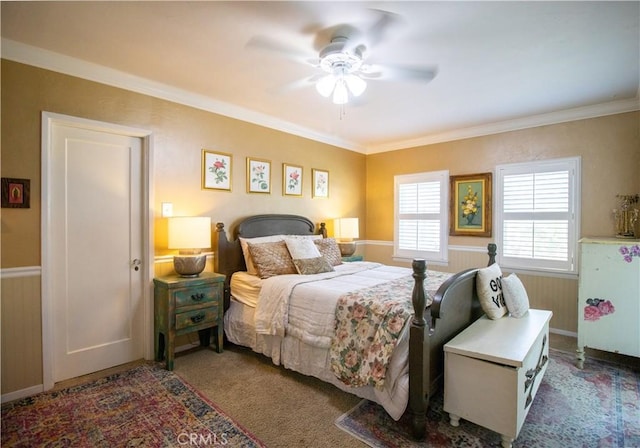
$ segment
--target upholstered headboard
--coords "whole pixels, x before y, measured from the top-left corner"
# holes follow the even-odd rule
[[[214,252],[214,268],[216,272],[226,275],[225,288],[225,304],[228,304],[230,292],[228,288],[231,276],[234,272],[241,271],[246,269],[239,238],[251,238],[275,235],[312,235],[318,233],[326,237],[327,233],[324,223],[320,223],[318,232],[316,232],[314,223],[307,218],[302,216],[285,214],[264,214],[251,216],[240,221],[233,230],[231,241],[227,237],[223,223],[217,223],[213,246]]]

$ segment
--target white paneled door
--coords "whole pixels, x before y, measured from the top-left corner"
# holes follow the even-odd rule
[[[53,381],[60,381],[143,358],[144,318],[143,302],[142,185],[142,138],[57,124],[51,127],[51,142],[49,166],[49,258],[51,262],[49,268],[52,310],[53,362]]]

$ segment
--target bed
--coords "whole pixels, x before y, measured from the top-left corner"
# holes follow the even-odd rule
[[[278,272],[263,279],[257,276],[250,256],[245,259],[245,253],[250,248],[257,262],[258,248],[282,246],[281,240],[297,246],[299,240],[311,240],[321,247],[330,242],[323,222],[317,230],[314,223],[305,217],[296,215],[268,214],[248,217],[237,224],[229,239],[223,223],[217,223],[214,241],[215,271],[225,275],[225,335],[229,341],[270,357],[275,364],[318,378],[352,394],[378,402],[396,421],[405,413],[410,414],[413,436],[418,439],[424,438],[429,398],[442,387],[444,362],[443,345],[483,314],[476,291],[475,280],[477,269],[470,269],[454,274],[427,271],[425,260],[413,260],[411,269],[366,262],[343,263],[334,260],[330,263],[332,270],[307,275],[305,270],[282,275]],[[335,325],[337,310],[358,309],[358,306],[346,306],[344,300],[355,300],[370,297],[375,293],[387,295],[390,302],[397,302],[402,295],[410,313],[394,341],[386,345],[376,342],[375,348],[385,347],[383,373],[376,378],[376,368],[370,367],[368,376],[346,377],[352,374],[348,357],[340,359],[340,335],[353,335],[360,331],[341,324]],[[495,244],[488,244],[489,266],[495,262]],[[393,328],[388,320],[384,327]],[[346,339],[353,346],[354,341]]]

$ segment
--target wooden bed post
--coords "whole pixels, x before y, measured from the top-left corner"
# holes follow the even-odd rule
[[[214,252],[214,271],[225,275],[224,300],[224,308],[228,309],[230,302],[230,282],[231,274],[236,271],[241,269],[244,265],[244,259],[243,259],[239,241],[229,241],[226,235],[224,224],[220,222],[216,224],[216,231],[214,239],[212,243]]]
[[[488,254],[489,258],[488,265],[486,266],[490,266],[495,263],[495,259],[497,251],[497,245],[493,243],[489,243],[487,247],[488,249]]]
[[[323,238],[327,238],[327,234],[326,223],[322,222],[321,221],[319,230],[318,232]]]
[[[415,259],[412,264],[415,283],[412,296],[414,314],[410,324],[409,359],[409,396],[408,411],[411,418],[412,435],[418,440],[424,439],[426,431],[426,416],[433,384],[441,381],[441,377],[431,377],[434,373],[432,363],[438,363],[443,365],[441,353],[443,344],[483,314],[475,293],[475,274],[478,269],[470,269],[459,273],[444,283],[436,294],[433,304],[425,309],[426,302],[424,287],[424,281],[426,277],[426,261],[422,259]],[[497,248],[496,244],[490,242],[487,247],[488,251],[488,267],[495,262]],[[450,316],[436,328],[436,320],[442,317],[442,307],[447,302]],[[451,299],[446,301],[445,294]],[[454,287],[454,279],[457,286]]]
[[[429,335],[430,309],[426,310],[429,319],[425,319],[425,311],[426,301],[424,289],[424,281],[426,277],[426,261],[422,259],[416,259],[412,262],[413,274],[415,284],[412,295],[414,314],[410,326],[409,359],[411,360],[409,364],[409,410],[412,422],[412,431],[415,438],[420,439],[424,438],[426,427],[426,417],[428,402],[428,396],[430,384],[429,369],[423,366],[429,366],[430,351],[428,342]]]

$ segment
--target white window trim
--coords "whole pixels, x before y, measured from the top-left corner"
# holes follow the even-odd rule
[[[581,211],[581,157],[574,157],[519,163],[497,165],[495,171],[495,221],[494,226],[496,243],[498,247],[498,252],[496,258],[501,267],[520,272],[538,273],[542,272],[562,276],[574,276],[578,274],[578,242],[580,233]],[[571,269],[537,266],[532,266],[531,260],[509,258],[503,257],[503,231],[504,215],[502,207],[503,201],[503,179],[505,170],[509,170],[509,175],[515,171],[531,172],[533,168],[554,169],[555,165],[564,169],[568,167],[573,174],[570,178],[571,184],[569,190],[569,205],[572,209],[568,212],[573,216],[574,225],[569,227],[569,256],[571,265]]]
[[[420,258],[437,265],[448,265],[448,242],[449,214],[448,210],[449,204],[449,170],[443,170],[437,171],[394,176],[394,225],[393,260],[409,260]],[[440,182],[440,217],[441,215],[439,232],[440,244],[440,248],[439,252],[425,251],[418,251],[400,250],[398,246],[399,238],[398,234],[399,230],[398,226],[399,220],[399,200],[398,196],[400,184],[408,183],[431,182],[436,180]]]

